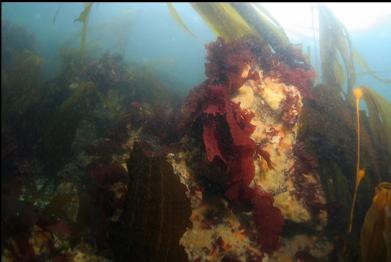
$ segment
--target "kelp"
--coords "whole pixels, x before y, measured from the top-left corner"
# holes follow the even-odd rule
[[[338,61],[339,60],[334,60],[332,66],[333,73],[335,78],[335,80],[338,86],[342,87],[344,82],[345,84],[346,82],[346,74],[343,67]]]
[[[260,38],[259,34],[256,33],[243,18],[235,9],[231,4],[227,3],[192,3],[192,6],[207,23],[214,33],[222,37],[226,41],[231,42],[229,41],[237,40],[243,37],[254,36]]]
[[[320,30],[319,34],[320,42],[320,53],[322,64],[322,79],[325,84],[342,92],[344,79],[346,78],[347,85],[346,102],[353,107],[354,96],[351,90],[355,81],[356,75],[354,62],[365,68],[373,76],[373,72],[363,58],[352,47],[349,35],[347,30],[325,6],[318,6],[319,14],[319,24]],[[379,152],[376,158],[381,159],[381,163],[389,163],[391,158],[391,108],[390,104],[385,98],[378,94],[373,89],[366,87],[359,88],[363,94],[362,98],[367,104],[368,117],[364,119],[367,121],[368,129],[374,148]],[[379,78],[375,75],[374,77],[379,80],[385,82],[389,80]],[[389,176],[389,170],[387,174],[382,173],[380,176]],[[341,59],[344,66],[340,64]]]
[[[365,217],[364,223],[361,230],[360,240],[361,260],[362,262],[377,261],[391,261],[391,209],[391,183],[387,182],[381,182],[376,188],[375,194],[372,200],[372,205],[368,210]]]
[[[265,39],[276,52],[286,56],[291,45],[287,36],[281,25],[272,17],[268,11],[259,4],[256,5],[251,3],[232,3],[233,8],[239,13],[252,29]]]
[[[2,109],[6,109],[10,112],[28,113],[32,106],[36,105],[42,93],[39,87],[41,83],[41,68],[43,63],[43,59],[35,53],[29,50],[25,50],[22,52],[13,52],[12,65],[9,65],[2,76],[2,103],[3,101]]]
[[[55,24],[57,19],[57,17],[60,11],[61,11],[62,5],[60,4],[61,5],[57,8],[55,13],[53,17],[53,24]]]
[[[280,24],[272,17],[268,11],[259,4],[245,3],[192,3],[193,7],[207,23],[212,30],[219,36],[223,38],[227,42],[229,42],[243,38],[256,38],[263,47],[270,49],[267,51],[273,51],[277,54],[290,65],[302,67],[307,65],[305,57],[301,54],[301,50],[291,44],[285,32]]]
[[[391,79],[386,79],[378,76],[365,60],[352,46],[349,34],[346,28],[332,13],[327,7],[321,5],[318,6],[319,14],[319,30],[320,52],[322,75],[322,79],[324,83],[335,87],[339,87],[342,91],[346,82],[347,86],[347,90],[346,94],[349,94],[352,89],[357,77],[356,68],[357,65],[364,69],[364,72],[381,82],[386,83],[391,83]]]
[[[127,165],[129,176],[127,206],[124,216],[127,226],[128,234],[121,234],[119,243],[125,243],[126,247],[126,257],[133,257],[135,261],[188,261],[184,248],[179,245],[180,238],[190,225],[189,219],[191,212],[190,203],[185,195],[186,189],[179,179],[174,173],[172,167],[159,150],[155,150],[154,144],[147,142],[135,143]],[[117,257],[121,260],[124,255],[122,254]]]
[[[80,46],[80,50],[81,56],[83,56],[85,51],[85,44],[86,40],[87,30],[89,19],[90,14],[93,3],[84,3],[84,8],[79,17],[74,20],[74,22],[80,22],[83,24],[82,27],[81,36],[80,34],[81,39]]]
[[[113,221],[111,217],[101,212],[109,208],[110,212],[116,212],[118,204],[122,209],[123,199],[116,198],[114,193],[123,190],[123,184],[114,183],[115,192],[110,189],[99,197],[105,199],[98,208],[94,201],[95,195],[88,199],[90,209],[96,210],[84,224],[80,225],[79,218],[75,221],[75,214],[83,212],[86,207],[82,202],[82,194],[91,194],[88,190],[90,183],[85,173],[91,163],[108,161],[127,150],[121,147],[129,136],[128,131],[143,127],[143,136],[162,138],[172,141],[180,136],[171,135],[169,127],[177,124],[177,120],[171,121],[173,101],[180,102],[165,85],[161,84],[153,71],[138,66],[130,67],[126,65],[116,56],[104,56],[100,59],[86,59],[82,67],[79,50],[63,50],[62,57],[63,66],[59,75],[48,81],[42,81],[40,70],[43,60],[30,47],[30,40],[25,34],[17,35],[23,31],[11,33],[15,35],[2,44],[2,54],[8,54],[1,59],[6,61],[2,66],[2,142],[2,200],[11,209],[5,220],[7,230],[15,229],[23,232],[10,232],[2,237],[2,243],[9,243],[2,249],[2,254],[16,250],[17,254],[4,255],[6,261],[10,257],[14,260],[21,261],[52,260],[51,256],[36,258],[29,242],[30,233],[35,234],[35,221],[29,222],[33,215],[28,213],[24,214],[16,205],[32,204],[39,213],[39,218],[54,220],[61,219],[53,224],[44,223],[49,232],[65,233],[64,224],[71,221],[71,226],[77,226],[77,234],[71,233],[71,249],[83,239],[90,239],[94,242],[101,243],[97,237],[108,235],[112,246],[104,252],[114,249],[116,254],[122,254],[124,241],[130,234],[123,234],[124,220]],[[72,183],[77,190],[76,194],[60,194],[57,184],[65,181]],[[113,146],[113,150],[98,147],[102,141]],[[56,245],[55,254],[66,255],[71,252],[62,252]],[[95,152],[87,152],[87,146],[95,146]],[[109,228],[100,223],[102,215]],[[80,202],[80,208],[68,212],[73,205],[79,206]],[[72,198],[80,193],[80,201]],[[166,191],[171,200],[172,190]],[[187,200],[186,196],[172,198]],[[173,184],[167,179],[164,186]],[[173,240],[172,235],[166,234],[170,239],[165,242]],[[16,176],[21,183],[13,182]],[[178,242],[172,241],[171,243],[178,246]],[[100,229],[99,235],[93,234]],[[139,238],[133,238],[136,243]],[[173,203],[172,208],[178,207]],[[23,224],[27,230],[22,229]]]
[[[356,150],[357,151],[356,156],[357,154],[356,163],[356,172],[355,187],[354,189],[352,205],[350,215],[350,222],[348,228],[348,233],[350,233],[352,229],[352,224],[354,213],[355,203],[356,205],[357,194],[358,188],[362,179],[365,177],[365,170],[361,169],[360,166],[360,150],[361,152],[360,145],[361,147],[360,140],[361,133],[360,130],[360,109],[359,111],[360,100],[363,96],[363,92],[361,88],[356,88],[353,92],[356,102],[356,117],[357,121],[356,128],[357,143]]]
[[[170,14],[178,24],[183,30],[191,35],[196,38],[196,37],[192,31],[188,28],[182,19],[179,15],[173,3],[167,3],[167,4],[169,11]]]
[[[365,71],[363,71],[367,74],[368,74],[379,81],[385,83],[391,83],[391,79],[386,79],[378,76],[374,70],[370,68],[370,67],[363,57],[357,52],[354,48],[352,53],[354,62],[361,66]]]
[[[353,60],[351,41],[347,30],[344,25],[340,22],[328,8],[322,5],[318,5],[319,17],[319,33],[321,66],[322,76],[322,81],[326,84],[340,88],[343,92],[344,80],[341,76],[344,73],[347,77],[347,94],[349,94],[355,82],[356,77]],[[343,66],[338,62],[342,59]],[[341,72],[342,67],[345,72]]]
[[[46,164],[46,173],[57,173],[73,155],[72,141],[74,140],[80,122],[88,116],[94,108],[96,104],[100,102],[99,94],[97,92],[95,84],[92,82],[81,82],[77,88],[72,90],[71,94],[66,98],[53,114],[49,120],[48,118],[49,123],[43,137],[43,157]]]
[[[390,163],[391,159],[391,103],[371,88],[367,87],[362,87],[363,93],[364,93],[363,98],[365,101],[368,109],[369,119],[369,127],[372,134],[373,138],[377,144],[383,148],[383,153],[388,159],[387,163]]]
[[[347,30],[325,6],[319,6],[320,48],[320,52],[322,64],[322,78],[325,84],[332,87],[336,91],[340,93],[343,91],[344,78],[346,75],[347,81],[347,92],[344,101],[347,107],[353,107],[353,101],[355,100],[356,108],[357,122],[356,130],[357,136],[357,150],[355,184],[353,191],[353,196],[350,217],[350,221],[348,225],[348,233],[351,233],[353,225],[353,218],[360,220],[354,213],[359,184],[368,171],[368,177],[365,183],[366,187],[366,192],[382,179],[390,180],[391,142],[391,104],[382,96],[369,87],[360,87],[351,92],[352,87],[355,81],[356,75],[354,62],[360,65],[370,72],[370,69],[366,62],[352,47]],[[368,115],[363,115],[363,125],[360,124],[360,117],[359,102],[361,98],[365,101]],[[363,158],[363,166],[365,170],[361,167],[360,151],[360,147],[368,153]],[[367,133],[367,138],[360,144],[360,131]],[[367,196],[361,195],[356,202],[366,201]],[[361,203],[357,208],[362,209],[367,204]],[[339,63],[342,60],[344,67]],[[375,74],[374,78],[379,78]]]

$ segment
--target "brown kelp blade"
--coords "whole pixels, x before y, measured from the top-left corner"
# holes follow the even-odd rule
[[[192,6],[206,22],[215,34],[222,37],[226,41],[231,41],[239,39],[243,37],[253,36],[260,37],[248,24],[238,12],[228,3],[192,3]]]
[[[361,262],[374,261],[391,261],[391,244],[390,246],[391,238],[391,183],[387,182],[382,182],[377,186],[375,194],[372,200],[372,204],[366,214],[360,237]]]
[[[365,60],[357,51],[358,50],[353,50],[353,58],[354,62],[364,69],[365,73],[368,74],[379,81],[387,84],[391,83],[391,79],[386,79],[378,76],[375,72],[369,65]]]
[[[286,60],[292,64],[296,62],[301,63],[305,61],[305,57],[291,44],[285,32],[282,27],[270,14],[270,13],[259,4],[247,3],[192,3],[193,8],[198,12],[214,33],[221,37],[228,42],[246,37],[256,37],[261,44],[279,54]]]
[[[285,55],[289,49],[290,45],[289,38],[288,38],[280,24],[271,16],[267,10],[263,8],[260,4],[244,3],[238,2],[240,3],[231,3],[232,7],[239,13],[252,29],[265,39],[274,50]]]
[[[192,31],[188,28],[180,16],[175,7],[173,4],[174,3],[167,3],[167,4],[169,11],[170,14],[181,28],[182,29],[186,32],[190,34],[191,35],[196,38],[196,37]]]
[[[78,18],[74,19],[74,22],[80,22],[84,23],[88,21],[89,16],[93,3],[84,3],[84,8],[82,12],[81,13]]]
[[[93,3],[84,3],[84,8],[79,17],[74,20],[74,22],[81,22],[83,25],[81,33],[81,39],[80,52],[83,57],[84,54],[85,46],[87,30],[88,23],[91,10]]]
[[[322,72],[322,81],[332,86],[336,86],[342,89],[345,83],[347,84],[347,92],[349,94],[356,80],[356,73],[355,68],[357,65],[363,68],[366,73],[379,81],[387,84],[391,83],[391,79],[386,79],[378,76],[370,67],[363,57],[356,50],[352,48],[350,37],[348,32],[344,25],[340,22],[328,8],[322,5],[318,5],[319,17],[319,31],[320,53]]]
[[[322,81],[327,84],[335,87],[339,87],[342,91],[345,83],[344,78],[340,76],[343,74],[347,76],[347,93],[349,94],[354,84],[356,79],[352,53],[351,41],[347,30],[344,26],[334,15],[328,8],[322,5],[318,5],[319,19],[319,32],[320,52],[322,76]],[[343,63],[344,67],[339,63]],[[341,71],[343,67],[343,73]]]
[[[391,103],[385,98],[379,94],[373,89],[368,87],[363,87],[364,94],[363,98],[365,101],[368,109],[369,119],[369,125],[371,133],[379,138],[377,142],[383,146],[387,155],[388,155],[390,162],[391,160]]]
[[[57,19],[57,17],[60,11],[61,11],[62,5],[61,3],[58,8],[57,8],[55,13],[53,17],[53,24],[55,24]]]

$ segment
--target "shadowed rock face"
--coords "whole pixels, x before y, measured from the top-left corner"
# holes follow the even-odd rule
[[[129,180],[129,203],[127,215],[129,223],[129,257],[131,257],[136,261],[188,261],[184,250],[179,244],[180,239],[190,222],[189,219],[191,213],[190,208],[190,202],[185,194],[185,187],[174,173],[171,166],[164,157],[156,156],[151,152],[149,152],[139,144],[136,144],[128,162]]]

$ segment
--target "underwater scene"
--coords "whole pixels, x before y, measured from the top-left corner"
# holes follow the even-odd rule
[[[138,3],[1,3],[1,261],[48,261],[59,262],[76,261],[197,262],[212,261],[235,262],[301,261],[391,262],[391,3],[385,3]]]

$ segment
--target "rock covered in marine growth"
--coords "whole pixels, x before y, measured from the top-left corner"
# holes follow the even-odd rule
[[[183,107],[190,133],[182,142],[188,144],[199,140],[200,148],[170,155],[169,159],[176,173],[187,188],[187,194],[192,205],[191,226],[180,240],[190,261],[259,261],[263,258],[289,257],[293,260],[297,252],[304,248],[311,253],[314,248],[317,258],[330,252],[330,246],[326,243],[322,251],[316,250],[318,245],[312,244],[321,241],[317,236],[304,236],[298,246],[296,239],[288,238],[281,239],[284,220],[312,228],[321,229],[327,222],[327,214],[324,210],[325,198],[316,170],[316,160],[308,154],[296,138],[304,97],[311,97],[310,87],[314,72],[304,64],[300,68],[292,67],[274,55],[266,52],[256,40],[248,39],[226,43],[222,38],[207,46],[208,52],[206,67],[207,80],[191,91]]]

